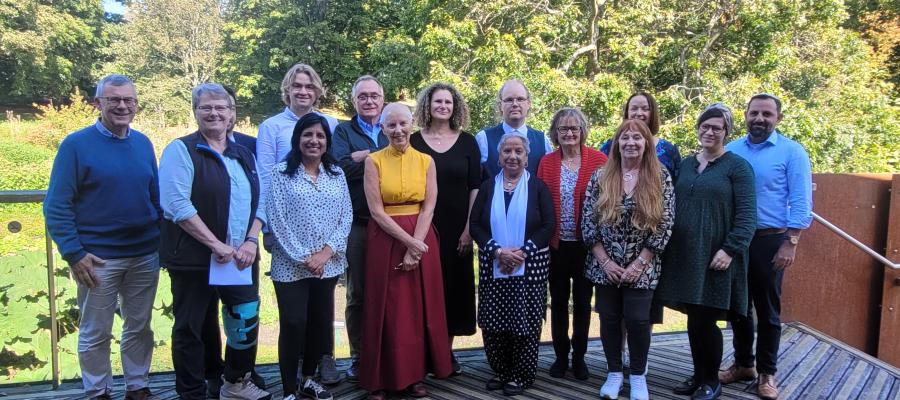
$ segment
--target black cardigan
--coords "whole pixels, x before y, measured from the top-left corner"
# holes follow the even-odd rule
[[[548,246],[553,235],[556,222],[556,214],[551,195],[549,190],[543,182],[532,174],[528,184],[528,196],[526,210],[525,244],[522,248],[528,257],[532,257],[535,252]],[[498,247],[492,236],[490,223],[491,213],[491,205],[493,200],[495,183],[493,178],[483,182],[474,203],[470,217],[470,234],[478,245],[480,250],[493,254]],[[529,240],[532,245],[528,244]]]

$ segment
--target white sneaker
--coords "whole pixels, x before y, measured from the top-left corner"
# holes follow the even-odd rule
[[[250,377],[250,372],[247,372],[243,378],[234,383],[229,382],[223,378],[223,383],[220,392],[220,400],[271,400],[271,394],[255,386]]]
[[[630,375],[629,379],[630,387],[630,400],[649,400],[649,396],[646,379],[646,371],[644,375]]]
[[[331,393],[323,388],[318,382],[310,378],[306,378],[304,384],[297,392],[297,396],[300,397],[317,400],[332,400],[333,398]]]
[[[622,372],[610,372],[600,390],[600,397],[604,399],[618,399],[619,393],[621,390],[624,379],[624,376]]]

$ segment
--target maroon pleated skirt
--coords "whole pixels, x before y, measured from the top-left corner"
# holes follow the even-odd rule
[[[373,220],[368,226],[363,336],[359,372],[360,386],[369,391],[383,390],[398,391],[423,380],[429,371],[439,378],[450,376],[451,368],[438,241],[433,226],[429,229],[425,242],[429,249],[422,257],[418,268],[408,271],[394,269],[401,263],[407,247],[388,234]],[[412,236],[418,217],[414,215],[392,216],[393,220]]]

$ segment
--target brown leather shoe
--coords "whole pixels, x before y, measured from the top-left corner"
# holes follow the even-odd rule
[[[773,400],[777,399],[778,395],[777,381],[774,375],[766,374],[759,374],[759,380],[757,392],[759,397],[763,399],[769,400]]]
[[[718,376],[721,383],[728,384],[738,381],[750,381],[758,377],[755,366],[747,367],[742,367],[735,363],[731,365],[728,369],[719,371]]]
[[[406,394],[414,398],[419,398],[427,396],[427,390],[425,385],[421,382],[409,386],[406,391]]]
[[[133,391],[127,391],[124,398],[126,400],[148,400],[153,399],[152,393],[151,393],[150,389],[145,387],[145,388],[140,389]]]

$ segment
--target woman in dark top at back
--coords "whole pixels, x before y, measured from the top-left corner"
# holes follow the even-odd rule
[[[413,148],[432,157],[436,167],[438,191],[433,223],[438,233],[450,347],[452,347],[454,336],[467,336],[475,334],[475,292],[472,249],[472,239],[469,233],[468,217],[481,181],[480,154],[474,136],[461,130],[468,124],[468,108],[457,88],[445,83],[435,83],[422,90],[418,97],[414,118],[421,131],[416,132],[409,138]],[[463,370],[454,354],[452,360],[453,374],[458,376]]]
[[[623,109],[622,121],[634,119],[643,121],[649,128],[653,137],[657,157],[661,163],[665,166],[673,180],[677,178],[678,174],[678,169],[681,164],[682,159],[678,148],[672,143],[664,139],[658,137],[660,122],[658,105],[654,97],[648,93],[643,91],[638,91],[630,96]],[[610,146],[613,140],[609,138],[601,147],[600,151],[608,156],[610,152]]]

